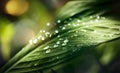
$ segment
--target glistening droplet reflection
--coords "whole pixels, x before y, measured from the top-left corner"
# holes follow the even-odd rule
[[[44,50],[49,49],[49,46],[45,46],[47,47],[43,48]]]
[[[57,23],[61,23],[61,20],[57,20]]]
[[[47,49],[45,53],[50,53],[51,51],[49,48],[48,51]]]
[[[35,39],[33,41],[34,44],[37,44],[37,41],[39,40]]]
[[[33,42],[32,39],[31,41],[30,39],[29,42],[32,46]]]

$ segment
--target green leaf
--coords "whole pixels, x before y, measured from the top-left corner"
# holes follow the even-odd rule
[[[57,68],[62,67],[69,63],[71,63],[77,56],[81,57],[87,53],[84,52],[93,52],[88,50],[91,49],[102,43],[104,43],[115,39],[120,38],[120,21],[115,20],[109,16],[103,16],[104,12],[107,12],[103,10],[101,10],[102,8],[99,10],[94,9],[94,7],[86,8],[85,9],[83,8],[89,6],[88,5],[88,4],[82,7],[83,9],[82,12],[78,7],[78,13],[76,8],[75,11],[72,11],[65,13],[64,12],[67,11],[71,10],[73,9],[69,8],[69,3],[67,9],[68,10],[60,10],[63,11],[64,14],[60,13],[56,19],[57,24],[55,29],[51,29],[54,31],[50,32],[40,31],[40,32],[34,39],[30,40],[30,43],[26,46],[18,53],[1,69],[1,73],[39,73],[46,72],[44,73],[50,72],[54,73],[54,70],[59,69]],[[72,12],[76,12],[75,14],[71,16],[68,15],[68,16],[66,14],[71,14],[71,12]],[[79,5],[79,3],[77,2],[71,6],[76,5],[80,6]],[[68,17],[62,17],[64,16],[64,15]],[[40,41],[43,40],[42,42]]]

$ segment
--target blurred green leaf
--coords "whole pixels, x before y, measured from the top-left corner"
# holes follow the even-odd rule
[[[12,24],[5,19],[0,19],[0,38],[1,40],[0,41],[2,45],[1,44],[2,48],[3,49],[1,49],[4,60],[8,60],[10,57],[10,50],[11,46],[10,48],[10,43],[12,39],[14,32],[14,28]]]

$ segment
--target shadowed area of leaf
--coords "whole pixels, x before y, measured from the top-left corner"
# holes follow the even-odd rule
[[[104,11],[106,8],[100,6],[94,2],[86,2],[74,1],[69,3],[65,6],[65,9],[61,10],[60,14],[58,14],[56,22],[57,22],[56,28],[50,33],[52,35],[47,35],[47,37],[45,38],[41,37],[41,34],[38,34],[35,38],[31,40],[29,44],[25,47],[8,62],[1,70],[2,73],[40,73],[45,72],[45,73],[49,72],[53,73],[57,73],[55,70],[66,65],[66,64],[71,63],[73,59],[77,57],[81,57],[81,58],[89,52],[93,53],[92,52],[93,50],[92,49],[98,45],[102,43],[104,43],[108,41],[111,41],[120,37],[120,22],[116,20],[115,20],[109,16],[103,16],[104,13],[108,10]],[[45,37],[47,33],[48,32],[44,32]],[[97,5],[99,6],[94,8],[94,5],[97,6]],[[43,42],[40,42],[40,40],[43,40]],[[70,8],[71,6],[72,8],[72,9]],[[98,10],[95,9],[98,8]]]

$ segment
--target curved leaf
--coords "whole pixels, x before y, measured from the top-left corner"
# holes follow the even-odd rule
[[[120,22],[109,17],[104,17],[102,16],[103,12],[99,12],[95,10],[92,11],[91,9],[85,9],[84,12],[85,10],[84,14],[83,12],[79,11],[79,13],[75,13],[75,15],[71,16],[67,16],[69,17],[62,20],[59,20],[59,19],[56,21],[58,25],[57,26],[50,34],[50,32],[40,31],[45,34],[38,34],[34,39],[30,40],[30,43],[25,47],[8,62],[1,70],[2,73],[37,73],[35,72],[41,73],[45,70],[49,70],[54,73],[54,69],[53,71],[52,67],[57,67],[64,62],[65,63],[67,64],[68,61],[72,61],[70,60],[73,59],[78,56],[81,56],[82,52],[82,51],[93,48],[94,47],[100,44],[111,40],[116,39],[120,37]],[[43,42],[41,42],[39,41],[43,40]],[[83,15],[81,14],[82,13],[83,13]],[[60,19],[62,19],[61,17]],[[63,64],[62,66],[64,66]]]

